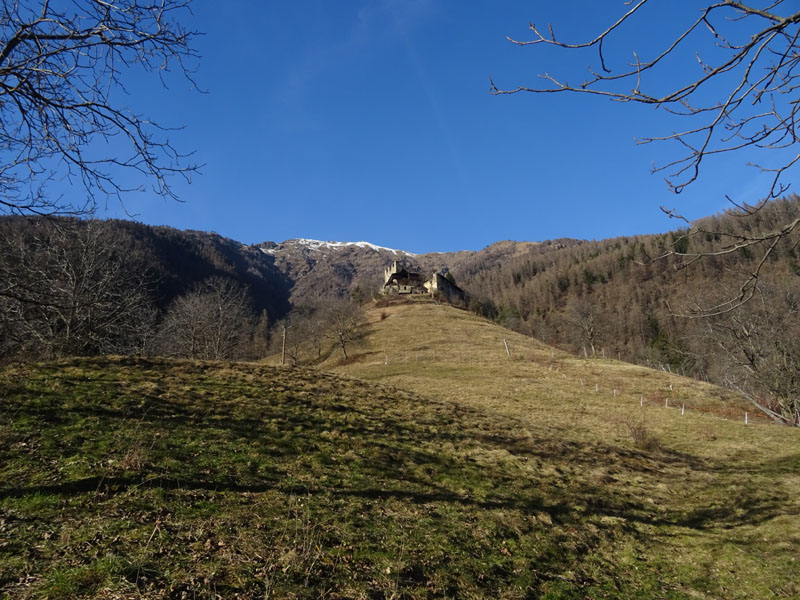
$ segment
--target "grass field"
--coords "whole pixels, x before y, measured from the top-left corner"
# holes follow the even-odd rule
[[[796,561],[800,544],[800,445],[796,431],[759,422],[744,426],[744,406],[712,386],[612,361],[576,359],[451,307],[420,304],[372,310],[370,329],[346,364],[334,350],[319,369],[281,368],[266,365],[116,358],[86,359],[4,368],[0,381],[0,598],[371,598],[800,598]]]

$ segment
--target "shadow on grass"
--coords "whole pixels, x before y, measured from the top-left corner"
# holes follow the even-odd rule
[[[109,495],[127,492],[136,488],[157,488],[165,490],[180,490],[251,493],[262,493],[276,489],[275,482],[264,482],[256,484],[243,484],[232,479],[222,480],[189,480],[161,475],[154,475],[150,477],[116,476],[108,476],[98,475],[71,481],[21,488],[0,489],[0,499],[24,497],[30,495],[55,495],[64,496],[94,493]]]
[[[670,526],[700,530],[719,528],[728,529],[744,525],[753,526],[786,513],[787,498],[754,493],[729,496],[721,503],[688,511],[672,510],[658,512],[650,505],[606,486],[573,481],[569,486],[553,487],[553,481],[533,481],[521,488],[508,488],[507,476],[487,472],[478,466],[445,459],[434,454],[416,450],[405,452],[393,448],[391,457],[370,456],[368,465],[359,465],[367,474],[366,480],[381,480],[381,486],[362,487],[346,486],[336,474],[324,485],[295,485],[290,478],[278,474],[269,478],[261,476],[255,482],[245,482],[234,477],[201,478],[165,473],[143,473],[135,476],[99,475],[52,484],[0,489],[0,500],[31,495],[66,496],[96,493],[101,497],[128,493],[140,487],[193,492],[261,494],[270,491],[290,495],[385,501],[391,499],[418,504],[441,504],[481,510],[513,510],[529,516],[544,513],[554,522],[564,525],[576,525],[590,515],[597,517],[617,517],[627,522],[655,526]],[[411,476],[403,468],[410,465],[430,466],[436,476],[451,474],[460,479],[454,488],[436,484],[429,479]]]
[[[44,438],[55,429],[71,432],[93,418],[95,430],[82,432],[88,438],[119,433],[130,439],[164,433],[155,447],[159,454],[135,476],[113,472],[48,484],[0,488],[0,500],[36,494],[65,496],[98,492],[110,496],[141,487],[221,493],[264,493],[270,491],[375,500],[395,499],[416,504],[436,503],[490,510],[516,510],[525,514],[546,513],[553,521],[564,524],[578,523],[588,515],[621,518],[628,522],[702,529],[755,525],[785,513],[787,497],[757,493],[723,494],[714,489],[715,506],[659,511],[632,493],[637,489],[594,483],[579,470],[601,465],[663,481],[685,477],[686,470],[731,478],[740,467],[723,460],[713,461],[671,451],[648,453],[606,444],[513,436],[513,424],[470,408],[433,402],[365,383],[301,369],[270,369],[253,365],[129,358],[68,361],[61,366],[92,369],[84,373],[63,371],[58,364],[44,368],[33,390],[29,382],[16,382],[4,390],[16,415],[30,421],[30,435]],[[248,452],[271,463],[258,474],[200,474],[218,455],[230,462],[232,455]],[[326,482],[299,487],[287,473],[317,460]],[[509,457],[510,465],[494,464],[489,468],[470,461],[471,449],[488,456],[503,450]],[[556,474],[541,475],[520,470],[513,462],[535,460],[555,468]],[[800,461],[799,455],[790,455],[763,467],[773,472],[791,472]],[[151,369],[163,391],[143,396],[130,384],[153,378]],[[79,455],[86,449],[66,442],[57,447],[63,458]],[[163,464],[167,458],[186,466],[179,474]],[[47,379],[58,381],[65,389],[47,390]],[[14,459],[12,449],[0,447],[7,461]],[[692,492],[702,498],[704,490],[701,484]],[[337,438],[322,436],[335,431]]]

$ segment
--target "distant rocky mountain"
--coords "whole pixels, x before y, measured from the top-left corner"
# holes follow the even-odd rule
[[[383,269],[396,260],[404,260],[417,266],[417,256],[410,252],[382,247],[366,242],[330,242],[306,239],[292,239],[280,243],[264,242],[255,246],[261,251],[263,259],[273,266],[292,282],[288,299],[294,304],[301,304],[309,300],[330,297],[347,297],[359,288],[368,298],[381,284]]]
[[[380,246],[366,241],[345,242],[298,239],[247,245],[214,233],[149,226],[123,221],[106,221],[107,226],[119,229],[121,238],[131,245],[131,254],[154,272],[157,283],[157,296],[162,307],[203,279],[215,275],[230,276],[251,293],[256,310],[267,309],[272,322],[285,316],[292,306],[361,293],[362,298],[370,298],[382,286],[384,269],[395,261],[400,261],[424,273],[433,273],[446,267],[465,291],[485,294],[484,290],[471,289],[471,282],[484,274],[523,257],[542,255],[583,243],[568,239],[540,242],[500,241],[478,251],[437,252],[422,254]]]
[[[293,239],[278,243],[268,241],[257,245],[266,259],[292,283],[289,299],[293,304],[300,304],[308,300],[336,296],[348,296],[359,290],[368,298],[381,287],[384,268],[399,260],[425,273],[438,271],[447,266],[461,287],[468,291],[470,278],[487,268],[491,268],[523,255],[546,252],[581,243],[576,240],[561,240],[542,242],[524,242],[506,241],[498,242],[478,251],[437,252],[424,254],[416,254],[403,250],[383,247],[367,242],[333,242],[305,239]]]
[[[364,241],[338,242],[301,239],[247,245],[211,232],[181,230],[120,220],[95,221],[96,226],[105,229],[131,268],[145,274],[151,285],[154,306],[162,312],[177,298],[211,277],[221,277],[233,280],[247,292],[257,313],[266,310],[272,323],[288,314],[292,306],[360,293],[362,298],[371,298],[382,286],[384,269],[396,261],[401,261],[427,275],[447,267],[460,286],[468,292],[470,280],[478,273],[530,252],[542,252],[575,242],[499,242],[479,251],[417,254],[404,250],[388,248]],[[35,235],[38,219],[18,217],[2,217],[0,221],[0,231],[8,241],[15,236]],[[81,225],[84,221],[70,221],[74,225]]]

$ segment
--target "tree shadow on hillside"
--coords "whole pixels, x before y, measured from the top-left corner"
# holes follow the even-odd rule
[[[373,501],[396,499],[417,504],[436,503],[489,510],[516,510],[527,515],[546,513],[555,523],[578,523],[587,516],[620,518],[630,523],[683,527],[697,530],[755,525],[785,513],[790,500],[779,488],[766,493],[720,494],[718,484],[699,484],[690,492],[698,497],[713,488],[716,505],[696,508],[659,510],[638,496],[636,487],[598,483],[580,472],[599,465],[643,476],[658,484],[684,477],[687,470],[729,479],[740,472],[734,461],[704,459],[672,451],[651,453],[600,443],[514,435],[512,430],[474,409],[404,399],[404,412],[396,408],[397,397],[383,396],[387,390],[356,382],[346,389],[338,378],[298,372],[280,373],[285,379],[262,382],[274,386],[247,403],[235,403],[237,392],[230,392],[224,382],[203,382],[207,397],[178,401],[161,396],[132,398],[126,403],[76,403],[65,411],[62,391],[36,392],[36,401],[15,406],[16,413],[37,424],[41,436],[53,427],[79,423],[90,417],[99,419],[98,431],[116,430],[129,437],[167,430],[192,440],[199,449],[212,448],[220,440],[253,450],[275,462],[270,471],[247,475],[201,474],[188,456],[174,455],[187,466],[180,474],[154,463],[135,475],[112,472],[41,485],[0,487],[0,499],[39,494],[64,496],[97,492],[113,496],[139,486],[212,492],[257,493],[276,491],[288,494],[309,492],[321,496],[358,498]],[[350,459],[326,467],[327,483],[300,488],[287,477],[283,462],[327,453],[337,458],[353,453],[354,446],[362,449]],[[556,474],[523,474],[514,467],[484,466],[470,459],[473,450],[484,456],[509,456],[508,461],[533,461],[552,467]],[[798,454],[778,458],[762,467],[767,473],[792,473],[800,459]],[[356,405],[351,397],[354,389],[360,394],[371,394],[369,404]],[[365,475],[357,486],[349,474],[352,465]],[[114,382],[98,381],[96,391],[114,390]],[[62,456],[79,455],[81,447],[62,448]],[[210,369],[187,363],[184,368],[202,373]],[[322,433],[335,431],[339,437],[322,442]],[[275,422],[277,435],[259,425]],[[310,391],[298,387],[305,378]],[[140,369],[144,363],[137,359],[132,364]]]
[[[127,492],[135,488],[158,488],[164,490],[254,493],[262,493],[276,489],[277,479],[254,484],[243,484],[231,478],[219,480],[186,479],[164,474],[154,474],[150,476],[144,474],[137,476],[116,476],[96,475],[74,480],[28,487],[0,489],[0,500],[8,498],[18,498],[30,495],[49,495],[68,496],[92,493],[109,496]]]
[[[220,473],[204,475],[190,468],[175,473],[156,466],[145,468],[135,475],[98,474],[71,481],[0,489],[0,500],[35,494],[67,496],[92,493],[108,496],[126,493],[139,487],[214,493],[255,493],[312,494],[316,497],[353,498],[378,502],[393,499],[420,505],[441,504],[479,510],[513,510],[529,516],[545,513],[555,523],[577,527],[588,517],[615,517],[629,524],[686,528],[697,530],[730,529],[744,525],[753,526],[781,515],[786,515],[790,499],[780,493],[742,492],[721,497],[718,489],[714,490],[715,505],[681,510],[680,505],[663,511],[627,490],[577,477],[532,479],[524,484],[511,480],[508,472],[494,470],[435,451],[443,443],[434,436],[431,440],[403,447],[388,444],[375,448],[357,464],[357,470],[363,472],[363,485],[351,483],[347,471],[352,465],[342,465],[342,472],[333,468],[323,483],[298,486],[278,464],[269,472],[246,477]],[[567,444],[558,459],[569,461],[572,456],[585,456],[590,453],[574,444]],[[704,490],[701,485],[693,493],[703,498]],[[490,452],[501,447],[483,446],[483,450]],[[412,474],[413,468],[421,466],[426,469]],[[376,432],[367,430],[363,435],[374,436]]]

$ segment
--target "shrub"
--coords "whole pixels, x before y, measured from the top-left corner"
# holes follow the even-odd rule
[[[625,423],[635,447],[645,451],[657,451],[660,447],[660,443],[656,435],[651,431],[643,417],[629,417]]]

